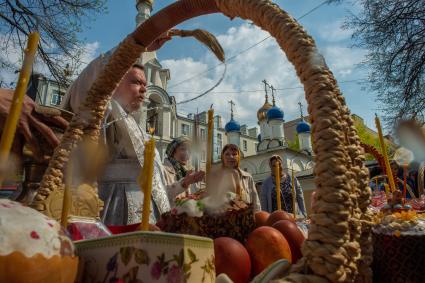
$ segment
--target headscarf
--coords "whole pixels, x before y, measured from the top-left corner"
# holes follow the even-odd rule
[[[224,146],[222,151],[221,154],[221,162],[223,167],[225,166],[224,161],[224,153],[228,150],[236,150],[238,153],[237,165],[237,169],[239,169],[240,165],[240,160],[241,154],[240,150],[238,146],[234,144],[228,144]]]
[[[190,143],[190,139],[184,136],[180,136],[182,137],[175,138],[167,147],[166,152],[167,158],[170,162],[172,165],[176,173],[176,177],[178,181],[179,180],[183,178],[187,175],[187,169],[178,161],[174,158],[174,154],[177,148],[181,145]]]
[[[189,138],[185,136],[181,136],[172,140],[173,141],[169,144],[168,145],[166,150],[166,154],[169,159],[172,158],[177,148],[181,145],[186,143],[190,143],[190,139]]]
[[[271,168],[273,160],[281,161],[280,162],[282,165],[283,163],[283,162],[282,158],[278,155],[272,155],[274,156],[270,157],[269,161],[269,165]]]

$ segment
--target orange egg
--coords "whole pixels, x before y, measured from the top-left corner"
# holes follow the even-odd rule
[[[238,283],[244,283],[249,282],[250,277],[251,273],[251,260],[247,250],[240,242],[231,238],[227,237],[221,237],[214,240],[215,264],[216,272],[217,276],[222,273],[225,273],[233,282]]]
[[[267,220],[270,215],[268,212],[264,211],[260,211],[255,213],[255,227],[266,226]]]
[[[284,211],[280,210],[279,211],[275,211],[272,213],[270,215],[267,221],[267,225],[270,226],[271,226],[278,221],[282,220],[286,220],[295,221],[295,219],[288,213]]]
[[[294,222],[287,220],[281,220],[277,222],[271,226],[281,232],[290,245],[293,263],[296,263],[302,256],[301,250],[301,246],[305,239],[304,236],[298,227]]]
[[[262,226],[254,230],[248,237],[246,244],[247,249],[251,257],[252,264],[253,270],[253,274],[256,275],[261,272],[271,264],[280,259],[286,259],[290,262],[292,261],[291,250],[289,245],[284,236],[277,230],[271,227],[266,226]]]

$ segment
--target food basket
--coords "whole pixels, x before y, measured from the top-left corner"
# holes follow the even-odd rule
[[[121,43],[116,49],[109,62],[90,89],[86,101],[80,108],[80,114],[74,116],[60,144],[55,151],[32,207],[49,215],[47,203],[52,192],[63,189],[63,165],[69,157],[70,152],[83,137],[96,141],[99,136],[103,116],[112,92],[122,77],[145,49],[151,43],[160,35],[185,20],[207,14],[220,12],[231,18],[238,17],[249,20],[271,34],[277,41],[289,60],[294,65],[297,74],[304,87],[312,124],[312,131],[315,166],[314,172],[317,191],[317,204],[313,209],[308,236],[302,247],[303,258],[291,268],[290,274],[284,277],[280,282],[371,282],[372,274],[370,266],[372,261],[372,247],[370,227],[371,216],[367,212],[371,194],[368,185],[368,172],[363,163],[363,151],[347,106],[335,79],[316,47],[315,43],[298,22],[272,2],[264,0],[180,0],[158,12],[142,24]]]

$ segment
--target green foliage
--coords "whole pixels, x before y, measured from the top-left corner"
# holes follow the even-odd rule
[[[288,140],[288,148],[289,148],[296,151],[300,151],[300,147],[298,133],[296,133],[295,138],[295,140],[293,141]]]
[[[380,146],[378,135],[372,132],[362,123],[358,121],[355,121],[354,124],[361,142],[365,143],[366,144],[374,146],[376,148],[382,153],[382,150]],[[390,158],[394,155],[396,148],[387,140],[385,140],[387,151]],[[372,155],[368,154],[366,156],[366,160],[373,160],[374,158]]]

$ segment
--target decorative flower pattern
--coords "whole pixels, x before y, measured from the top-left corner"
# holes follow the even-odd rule
[[[155,259],[152,263],[149,256],[145,250],[139,249],[132,247],[122,247],[119,252],[115,254],[108,260],[106,268],[107,273],[102,283],[116,283],[120,282],[127,283],[138,283],[143,281],[137,279],[140,265],[146,265],[149,267],[150,279],[148,282],[164,280],[168,283],[180,283],[187,282],[191,275],[192,265],[197,262],[199,262],[199,259],[193,251],[189,248],[187,250],[181,249],[178,254],[174,254],[171,258],[167,259],[164,252]],[[215,274],[214,263],[214,257],[213,257],[206,260],[202,267],[203,273],[202,282],[205,282],[208,277],[212,282]],[[123,275],[117,277],[117,269],[120,261],[127,268],[128,266],[128,271]],[[143,275],[144,279],[147,275]]]

